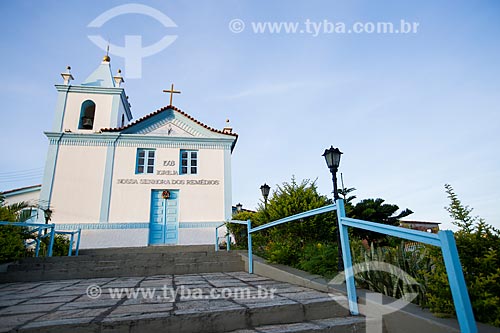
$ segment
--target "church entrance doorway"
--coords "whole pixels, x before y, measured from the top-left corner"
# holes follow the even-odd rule
[[[177,190],[152,190],[151,199],[151,203],[149,243],[150,245],[173,244],[178,244],[178,231],[179,227],[178,214],[178,198],[179,194]]]

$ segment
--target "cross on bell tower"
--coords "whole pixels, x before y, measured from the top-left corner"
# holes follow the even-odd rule
[[[172,106],[173,96],[173,94],[179,94],[182,92],[178,91],[175,91],[174,88],[174,84],[171,84],[171,89],[169,90],[163,90],[163,92],[168,93],[170,93],[170,101],[169,105]]]

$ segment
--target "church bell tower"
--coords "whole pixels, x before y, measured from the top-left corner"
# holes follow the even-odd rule
[[[130,108],[124,89],[121,86],[124,80],[119,69],[114,77],[111,70],[109,55],[105,55],[96,70],[79,85],[72,85],[71,82],[74,78],[71,72],[71,67],[68,66],[66,72],[62,73],[63,83],[55,85],[58,92],[58,98],[52,132],[95,133],[99,133],[102,128],[117,128],[126,126],[132,119]]]

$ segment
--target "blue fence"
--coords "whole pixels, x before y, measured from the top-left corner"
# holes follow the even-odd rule
[[[219,237],[218,230],[219,228],[224,226],[228,223],[241,224],[247,225],[247,222],[245,221],[231,220],[216,227],[215,232],[215,251],[218,251],[219,249]],[[226,237],[226,250],[229,251],[230,251],[230,236],[229,232],[227,232]]]
[[[440,247],[442,252],[456,312],[461,331],[465,333],[477,333],[477,328],[464,278],[454,237],[453,232],[448,230],[440,231],[435,234],[355,219],[346,217],[343,199],[338,199],[336,203],[281,219],[253,228],[251,226],[251,221],[229,221],[230,223],[247,224],[248,250],[248,271],[253,274],[252,233],[285,223],[328,212],[337,211],[338,223],[340,230],[340,239],[342,250],[346,280],[348,302],[351,314],[355,315],[359,314],[352,261],[348,231],[349,227],[367,230]],[[217,230],[220,226],[216,230],[216,250],[218,250],[218,235]]]
[[[53,253],[54,238],[56,234],[66,234],[70,235],[70,243],[68,252],[68,256],[72,256],[72,251],[74,240],[74,236],[77,235],[77,240],[75,250],[75,255],[78,255],[80,241],[81,235],[81,228],[76,231],[55,231],[55,224],[26,223],[14,222],[0,221],[0,225],[7,225],[16,227],[27,228],[30,232],[34,234],[34,240],[25,244],[28,246],[35,244],[35,257],[39,256],[40,245],[42,238],[50,237],[49,243],[47,251],[47,256],[51,257]],[[43,234],[43,230],[48,230],[47,234]]]

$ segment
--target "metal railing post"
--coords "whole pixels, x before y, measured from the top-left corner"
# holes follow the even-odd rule
[[[50,234],[50,239],[48,252],[48,256],[51,257],[53,253],[53,249],[55,234],[55,224],[52,224]]]
[[[70,242],[69,247],[68,256],[71,256],[72,255],[72,251],[74,238],[74,234],[72,233],[71,232],[70,238]]]
[[[247,225],[248,245],[248,272],[251,274],[253,274],[253,264],[252,245],[251,225],[251,220],[247,220]]]
[[[477,333],[477,326],[475,322],[474,316],[467,289],[454,237],[453,232],[448,230],[438,231],[439,238],[441,241],[441,247],[444,261],[451,291],[454,302],[457,318],[462,332],[473,333]]]
[[[230,237],[229,232],[226,236],[226,249],[229,253],[230,249]]]
[[[40,244],[41,238],[40,240],[41,234],[41,230],[40,226],[37,230],[36,248],[35,253],[35,257],[37,257],[39,256]]]
[[[218,252],[218,227],[216,227],[215,232],[215,251]]]
[[[350,244],[349,240],[348,227],[342,224],[342,219],[346,217],[345,211],[344,200],[339,198],[336,202],[337,210],[338,226],[340,230],[340,244],[337,245],[342,247],[342,253],[346,283],[349,304],[349,308],[352,315],[358,315],[359,313],[355,283],[354,274],[352,266],[352,257],[350,249]]]
[[[78,256],[80,242],[81,234],[81,229],[78,229],[78,234],[76,246],[75,252],[75,256]]]

